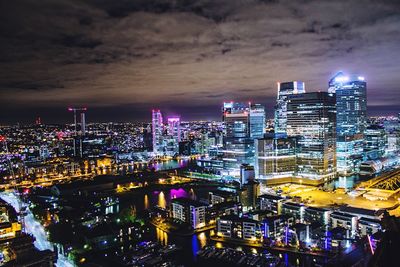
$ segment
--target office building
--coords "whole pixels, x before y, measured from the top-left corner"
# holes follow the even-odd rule
[[[152,110],[152,126],[153,150],[154,154],[158,155],[164,153],[163,148],[163,137],[164,131],[163,118],[161,113],[160,110]]]
[[[225,130],[225,134],[223,142],[224,149],[223,150],[223,154],[224,170],[231,170],[231,172],[234,176],[238,176],[241,164],[253,164],[254,158],[254,140],[257,138],[262,138],[265,132],[265,110],[263,106],[259,104],[229,102],[225,102],[223,106],[223,119]]]
[[[265,107],[259,104],[250,104],[249,124],[250,134],[250,138],[257,139],[257,138],[261,138],[264,136],[266,128],[266,124]]]
[[[287,99],[287,135],[290,137],[297,137],[297,175],[300,183],[320,184],[336,177],[336,109],[335,105],[336,101],[334,94],[323,92],[308,93],[293,95],[289,95]]]
[[[257,179],[266,180],[267,185],[278,182],[291,182],[296,173],[297,168],[296,161],[296,137],[285,137],[267,136],[263,138],[255,140],[255,173]]]
[[[275,108],[274,125],[274,129],[276,134],[286,134],[287,116],[287,99],[289,95],[292,95],[305,93],[305,87],[304,82],[298,81],[294,81],[290,82],[277,83],[278,87],[277,102]]]
[[[337,170],[340,175],[351,175],[359,172],[359,167],[364,157],[363,153],[364,133],[366,127],[367,111],[367,91],[365,79],[364,77],[356,75],[346,75],[339,71],[329,82],[329,93],[335,93],[336,98],[337,114]]]
[[[371,125],[366,128],[366,129],[364,133],[364,152],[367,159],[368,160],[373,160],[380,159],[385,155],[385,151],[387,147],[387,137],[386,132],[383,126],[377,125]]]
[[[241,186],[245,185],[246,184],[250,181],[254,181],[255,179],[255,172],[254,167],[248,164],[242,164],[240,167],[240,182]]]
[[[223,153],[224,169],[239,170],[241,164],[246,163],[251,163],[254,153],[254,141],[250,138],[249,119],[249,115],[250,109],[248,104],[243,103],[225,102],[223,108],[223,120],[225,127],[224,148]]]

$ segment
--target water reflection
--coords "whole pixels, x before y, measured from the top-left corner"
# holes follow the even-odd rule
[[[158,228],[156,228],[156,233],[157,241],[163,245],[168,245],[168,234],[160,229]]]
[[[144,209],[149,209],[150,207],[149,203],[149,199],[148,194],[145,194],[144,197]]]
[[[166,208],[167,206],[165,196],[163,191],[161,191],[158,196],[158,206],[162,208]]]
[[[200,233],[198,236],[198,238],[200,245],[201,248],[205,247],[207,244],[207,237],[205,233],[203,232],[204,233]]]

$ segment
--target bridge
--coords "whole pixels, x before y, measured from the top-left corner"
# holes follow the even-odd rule
[[[369,192],[369,194],[379,195],[389,197],[394,195],[400,192],[400,169],[398,169],[393,171],[385,173],[368,181],[362,183],[358,186],[357,190],[364,190]]]

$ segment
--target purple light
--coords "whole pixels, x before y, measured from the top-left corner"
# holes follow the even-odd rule
[[[184,189],[180,188],[178,189],[171,189],[170,192],[170,199],[177,198],[182,198],[180,197],[187,198],[188,198],[188,194]]]
[[[168,122],[179,122],[180,121],[180,117],[169,117],[168,120]]]

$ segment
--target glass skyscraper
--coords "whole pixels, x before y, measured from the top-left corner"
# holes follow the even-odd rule
[[[364,149],[365,155],[368,160],[373,160],[380,159],[385,156],[385,151],[387,147],[387,135],[385,130],[383,126],[377,125],[371,125],[366,128],[364,135]]]
[[[164,132],[163,118],[161,113],[160,110],[152,110],[152,134],[153,150],[154,154],[158,155],[163,153],[163,130]]]
[[[305,87],[304,82],[298,81],[292,81],[288,82],[278,83],[278,90],[276,106],[275,105],[274,126],[275,134],[286,134],[287,116],[287,99],[289,95],[305,93]]]
[[[364,158],[363,146],[364,144],[364,132],[366,127],[367,97],[367,92],[366,83],[364,77],[356,75],[346,75],[339,71],[329,82],[329,93],[336,93],[337,119],[337,170],[340,175],[351,175],[359,172],[359,167]]]
[[[250,138],[255,138],[255,139],[264,137],[266,125],[265,124],[266,120],[265,111],[265,107],[259,104],[250,104],[250,116],[249,120],[250,126]]]
[[[223,120],[225,128],[223,159],[226,169],[235,169],[239,170],[241,164],[245,163],[253,165],[254,163],[254,142],[255,138],[260,138],[264,135],[265,129],[265,110],[263,106],[258,104],[225,102],[222,109],[223,115]]]
[[[298,137],[297,150],[297,176],[300,180],[303,178],[307,179],[306,183],[319,184],[336,177],[336,100],[335,95],[327,92],[313,92],[287,96],[287,135],[290,137]]]

